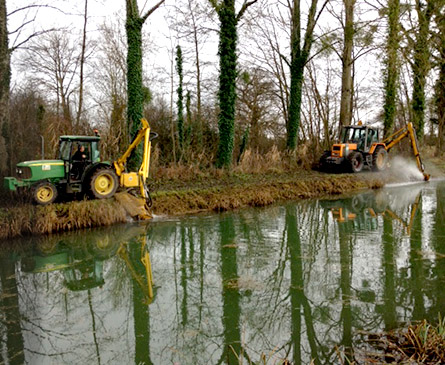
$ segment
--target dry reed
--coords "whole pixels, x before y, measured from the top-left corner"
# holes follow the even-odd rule
[[[7,239],[16,236],[20,236],[32,234],[43,234],[109,225],[121,222],[125,222],[127,218],[125,210],[114,200],[91,200],[44,206],[23,205],[18,207],[4,208],[0,211],[0,239]]]

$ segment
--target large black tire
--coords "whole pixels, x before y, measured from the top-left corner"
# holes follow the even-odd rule
[[[89,186],[91,196],[98,199],[104,199],[112,197],[118,189],[118,178],[115,172],[110,168],[99,168],[92,174]]]
[[[364,164],[364,160],[363,156],[360,152],[352,151],[348,156],[347,158],[350,171],[356,173],[362,171]]]
[[[324,171],[325,172],[329,171],[329,167],[327,162],[327,158],[331,156],[331,151],[325,151],[321,157],[320,158],[318,167],[320,171]]]
[[[32,189],[32,196],[33,200],[36,204],[43,205],[47,205],[53,203],[57,197],[58,194],[56,186],[50,182],[42,182],[35,185]]]
[[[387,152],[383,146],[377,146],[372,156],[372,170],[375,171],[383,171],[386,169],[388,156]]]

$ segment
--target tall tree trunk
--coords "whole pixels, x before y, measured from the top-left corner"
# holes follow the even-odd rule
[[[190,12],[190,15],[193,27],[193,37],[195,56],[196,73],[197,111],[196,120],[198,128],[197,135],[198,133],[198,143],[200,148],[204,147],[203,146],[203,130],[202,115],[201,86],[201,67],[199,49],[198,30],[197,26],[194,12],[192,8],[192,0],[188,0],[188,4]]]
[[[397,86],[399,75],[399,69],[398,56],[400,33],[399,19],[400,11],[400,0],[388,0],[388,34],[386,44],[386,51],[384,83],[384,90],[385,94],[384,103],[384,135],[386,136],[390,135],[393,128],[396,114]]]
[[[219,60],[220,68],[218,97],[220,110],[218,123],[219,127],[219,142],[217,156],[217,167],[229,167],[232,162],[232,158],[234,143],[234,127],[235,115],[237,64],[237,57],[236,53],[237,41],[237,23],[249,6],[253,4],[258,0],[249,1],[245,0],[241,9],[237,15],[235,9],[235,0],[224,0],[220,3],[215,0],[209,0],[217,13],[220,21],[219,46]]]
[[[224,0],[223,4],[218,12],[220,23],[219,54],[220,60],[219,91],[218,95],[220,108],[219,115],[219,141],[217,157],[217,167],[227,167],[231,165],[234,142],[234,129],[235,111],[236,89],[236,79],[237,73],[236,69],[237,61],[236,49],[237,41],[237,36],[235,6],[235,0]]]
[[[444,148],[443,143],[445,128],[444,130],[445,122],[445,15],[442,10],[442,12],[438,12],[437,23],[439,31],[439,42],[438,46],[439,56],[439,77],[436,83],[435,88],[435,99],[436,109],[438,121],[438,139],[437,148],[436,152],[438,155],[443,152]]]
[[[300,0],[293,0],[291,9],[291,38],[290,36],[291,48],[290,73],[291,74],[288,119],[286,124],[287,130],[287,149],[292,150],[296,149],[301,117],[301,106],[304,69],[309,57],[310,51],[312,46],[314,29],[317,21],[316,12],[318,0],[312,0],[309,10],[306,29],[304,37],[304,42],[301,46],[301,21]],[[322,8],[326,5],[326,0]]]
[[[126,29],[128,50],[127,51],[127,96],[128,100],[127,111],[127,121],[132,138],[135,137],[140,127],[140,120],[143,116],[144,94],[143,90],[142,67],[142,27],[146,19],[166,0],[161,0],[142,16],[139,13],[137,0],[126,0]],[[142,158],[142,148],[136,148],[133,153],[129,162],[131,169],[140,166]]]
[[[428,73],[430,69],[430,55],[428,38],[429,36],[430,24],[434,6],[434,0],[428,0],[426,7],[422,4],[420,0],[416,0],[416,8],[419,22],[414,51],[414,62],[412,67],[413,75],[413,87],[412,102],[413,118],[412,122],[416,129],[418,137],[421,138],[424,132],[424,123],[426,103],[425,100],[425,86]]]
[[[86,48],[86,32],[88,16],[88,0],[85,0],[84,15],[84,21],[81,52],[80,60],[79,91],[79,95],[78,108],[76,118],[76,133],[79,128],[83,104],[83,97],[84,75],[85,52]]]
[[[183,101],[184,97],[183,96],[183,64],[182,51],[180,46],[178,44],[176,54],[176,70],[178,75],[179,81],[177,92],[177,115],[178,137],[179,147],[180,151],[180,155],[183,155],[184,130]]]
[[[8,47],[7,15],[6,6],[6,0],[0,0],[0,174],[5,174],[7,166],[7,154],[5,140],[3,134],[4,129],[9,126],[9,109],[10,87],[10,51]]]
[[[340,115],[340,125],[350,125],[352,120],[352,107],[353,89],[352,66],[353,62],[352,57],[354,33],[354,12],[355,0],[343,0],[345,11],[344,43],[342,58],[342,87],[341,92]]]

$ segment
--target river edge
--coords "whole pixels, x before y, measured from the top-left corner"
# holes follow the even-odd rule
[[[156,216],[177,216],[195,214],[202,212],[219,212],[250,207],[261,207],[284,201],[292,201],[342,195],[368,189],[380,189],[385,183],[384,175],[368,172],[357,174],[327,174],[314,171],[303,170],[296,173],[242,174],[219,174],[208,176],[198,176],[194,179],[183,180],[166,179],[153,182],[154,188],[151,195],[153,200],[152,213]],[[52,204],[47,206],[39,206],[23,203],[8,207],[0,208],[0,240],[6,240],[21,236],[38,235],[112,225],[132,221],[130,213],[118,198],[103,200],[83,200]]]
[[[382,188],[385,184],[405,182],[412,178],[404,173],[410,171],[419,174],[416,166],[411,161],[411,166],[403,162],[402,169],[392,169],[379,173],[367,171],[356,174],[330,174],[312,170],[300,169],[292,171],[276,171],[272,169],[265,173],[228,172],[223,170],[197,171],[186,168],[171,175],[165,173],[150,183],[151,196],[153,201],[152,212],[153,216],[179,216],[209,212],[220,212],[251,207],[261,207],[285,201],[296,201],[304,199],[337,198],[361,191]],[[7,206],[0,208],[0,241],[6,241],[15,237],[47,234],[120,224],[134,221],[132,212],[116,194],[115,198],[104,200],[83,200],[57,203],[46,206],[38,206],[24,202],[23,197],[10,196]],[[434,177],[443,176],[445,171],[445,162],[440,158],[430,158],[426,161],[427,171]],[[413,179],[423,179],[418,176]]]

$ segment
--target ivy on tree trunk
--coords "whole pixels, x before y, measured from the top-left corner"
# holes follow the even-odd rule
[[[428,0],[426,7],[422,4],[420,0],[416,0],[416,7],[419,25],[414,50],[414,61],[412,69],[413,74],[412,115],[413,120],[412,121],[416,129],[418,137],[421,138],[424,132],[424,123],[426,103],[425,100],[425,88],[426,80],[430,67],[430,54],[428,38],[429,37],[430,23],[434,8],[434,0]]]
[[[3,132],[9,125],[9,109],[10,87],[10,79],[11,75],[10,64],[10,51],[8,47],[7,15],[6,6],[6,0],[0,0],[0,174],[5,174],[7,166],[7,155],[5,141]]]
[[[143,15],[139,15],[137,0],[126,0],[126,23],[127,45],[128,46],[127,55],[127,121],[131,137],[135,137],[141,125],[140,121],[143,116],[144,96],[144,92],[142,76],[142,28],[145,21],[165,0],[160,1]],[[140,166],[142,158],[142,149],[138,148],[134,150],[129,162],[129,167],[133,169]]]
[[[301,21],[300,0],[293,0],[291,8],[291,36],[290,40],[291,46],[291,58],[289,63],[291,76],[290,85],[290,90],[288,120],[286,121],[287,135],[287,149],[292,150],[296,149],[301,117],[301,106],[304,69],[309,57],[310,52],[312,45],[314,28],[318,19],[316,12],[318,0],[311,0],[311,4],[309,10],[303,45],[301,45]],[[322,9],[325,7],[328,0],[323,4]]]
[[[443,152],[444,147],[443,142],[445,130],[445,60],[445,14],[440,7],[436,10],[442,10],[442,11],[437,11],[436,19],[437,26],[439,31],[438,44],[437,48],[439,52],[439,76],[435,86],[435,104],[437,116],[438,128],[438,142],[436,148],[436,152],[438,155]]]
[[[178,74],[179,84],[177,90],[177,116],[178,134],[179,148],[182,154],[184,138],[184,127],[183,104],[183,64],[182,51],[180,46],[178,44],[176,55],[176,70]]]
[[[235,10],[235,0],[224,0],[220,2],[216,0],[209,0],[217,13],[220,21],[219,46],[218,50],[220,67],[218,99],[220,108],[218,121],[219,131],[219,142],[216,163],[218,167],[226,167],[231,166],[234,143],[234,127],[235,115],[237,64],[237,57],[236,53],[237,41],[237,24],[239,20],[250,5],[254,4],[258,0],[244,1],[241,9],[237,14]]]
[[[399,69],[398,54],[400,39],[400,26],[399,22],[400,10],[400,0],[388,0],[388,32],[386,44],[386,54],[384,76],[384,132],[385,136],[390,135],[393,128],[396,114],[397,91],[397,87],[399,75]]]

